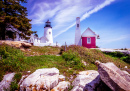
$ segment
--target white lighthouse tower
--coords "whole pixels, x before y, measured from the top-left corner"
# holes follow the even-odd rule
[[[60,46],[60,44],[58,43],[53,43],[52,29],[51,22],[48,20],[45,24],[44,29],[44,33],[42,37],[40,38],[38,38],[33,40],[37,40],[33,42],[33,45],[36,46]]]
[[[76,24],[75,37],[75,45],[77,45],[81,46],[81,37],[80,24],[80,17],[77,17],[76,20]]]
[[[53,43],[52,31],[51,22],[48,20],[45,24],[44,31],[44,35],[41,39],[41,43]]]
[[[52,31],[51,22],[48,21],[50,20],[48,20],[45,25],[44,30],[44,36],[46,40],[46,43],[53,43]]]

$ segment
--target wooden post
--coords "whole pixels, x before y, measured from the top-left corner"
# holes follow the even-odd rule
[[[65,43],[65,52],[66,50],[66,41]]]
[[[57,40],[56,42],[56,47],[57,45]]]

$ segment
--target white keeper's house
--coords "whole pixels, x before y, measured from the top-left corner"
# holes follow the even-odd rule
[[[33,34],[30,38],[31,41],[29,42],[33,43],[34,46],[61,46],[57,43],[53,43],[53,39],[52,30],[51,22],[48,20],[45,24],[44,28],[44,32],[42,37],[41,38],[35,37]]]
[[[30,35],[32,36],[27,36],[31,38],[29,40],[25,40],[21,38],[20,39],[19,32],[17,29],[10,25],[10,28],[7,30],[10,31],[16,32],[16,39],[15,37],[14,41],[23,41],[31,43],[35,46],[59,46],[61,45],[57,43],[53,43],[53,39],[52,30],[51,22],[49,20],[46,22],[45,23],[43,36],[40,38],[37,37],[32,34]],[[13,39],[7,38],[5,39],[7,40],[11,40]]]

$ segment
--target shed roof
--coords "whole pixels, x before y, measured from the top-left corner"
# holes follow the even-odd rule
[[[96,36],[98,35],[94,32],[88,27],[82,34],[81,36],[83,37],[87,37],[90,36],[88,37],[92,36]]]

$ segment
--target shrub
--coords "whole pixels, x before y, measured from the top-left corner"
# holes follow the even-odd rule
[[[122,60],[128,63],[130,63],[130,56],[124,56],[120,58]]]
[[[18,87],[18,82],[19,82],[22,76],[22,74],[20,73],[16,73],[14,76],[13,81],[11,83],[10,87],[10,91],[13,91],[18,90],[19,86]]]
[[[19,82],[22,76],[22,74],[20,73],[16,73],[14,76],[13,81],[11,83],[10,87],[10,91],[13,91],[18,90],[19,86],[18,87],[18,82]]]
[[[76,52],[72,52],[72,50],[70,50],[68,51],[63,53],[62,56],[66,61],[71,61],[79,57],[78,53]]]
[[[67,60],[67,65],[71,66],[70,67],[75,69],[76,70],[85,68],[84,67],[83,63],[81,63],[81,60],[79,54],[76,52],[72,52],[72,50],[69,50],[65,52],[62,54],[62,56],[65,60],[66,62]]]
[[[119,57],[119,58],[123,56],[123,53],[119,52],[108,52],[110,53],[106,53],[114,57]]]
[[[130,63],[130,55],[128,54],[124,54],[120,52],[112,52],[106,53],[106,52],[104,53],[113,57],[119,58],[124,61],[128,63]]]
[[[17,82],[17,84],[20,80],[22,76],[22,73],[18,72],[20,73],[16,73],[14,76],[14,78]]]
[[[16,49],[10,46],[4,45],[0,45],[0,52],[1,60],[0,61],[1,69],[5,71],[5,72],[8,71],[10,72],[15,71],[21,71],[25,68],[23,67],[24,65],[23,66],[24,61],[25,57],[24,58],[24,53],[23,53],[18,49]]]
[[[11,81],[10,90],[11,91],[19,90],[17,89],[19,88],[17,83],[15,79],[12,83]]]
[[[96,60],[100,60],[100,62],[106,63],[106,62],[113,62],[117,66],[121,68],[124,68],[124,66],[126,66],[127,65],[129,69],[129,64],[126,63],[119,59],[118,57],[123,57],[124,55],[123,53],[120,53],[120,52],[114,52],[114,53],[105,53],[110,55],[106,55],[102,53],[100,50],[97,50],[97,49],[89,49],[84,47],[81,47],[81,46],[75,46],[75,45],[71,45],[67,47],[67,52],[68,50],[71,50],[72,52],[74,52],[74,53],[76,52],[80,56],[80,59],[81,59],[88,64],[86,65],[87,68],[86,69],[97,69],[96,65],[95,65],[95,62]],[[115,55],[118,56],[118,57],[114,57]],[[127,56],[126,54],[125,56]],[[108,56],[111,55],[111,56]],[[112,55],[113,55],[113,56]],[[112,56],[112,57],[111,57]]]

